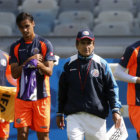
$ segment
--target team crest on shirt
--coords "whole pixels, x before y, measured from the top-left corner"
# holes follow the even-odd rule
[[[19,117],[17,120],[16,118],[16,123],[20,124],[21,123],[21,119]]]
[[[98,69],[93,69],[95,70],[91,70],[91,75],[94,77],[99,77],[99,73]]]
[[[39,54],[39,49],[37,48],[33,48],[31,52],[33,53],[31,54]]]
[[[6,60],[5,59],[2,59],[1,58],[0,63],[2,66],[6,66]]]

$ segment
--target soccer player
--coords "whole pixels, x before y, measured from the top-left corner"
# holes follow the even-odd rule
[[[127,100],[129,115],[130,120],[135,129],[136,129],[138,140],[140,140],[140,119],[139,121],[140,113],[140,41],[138,41],[127,47],[123,55],[120,60],[119,64],[116,68],[114,74],[114,75],[118,80],[122,80],[123,81],[128,82],[127,93]],[[127,70],[128,72],[128,73],[126,72]]]
[[[18,132],[18,137],[17,135],[18,140],[26,140],[28,137],[29,128],[30,128],[36,131],[39,140],[49,140],[50,117],[50,104],[51,106],[50,97],[50,87],[49,78],[52,74],[54,62],[55,60],[53,52],[53,47],[50,41],[36,34],[35,34],[34,30],[35,24],[33,17],[33,16],[28,13],[22,12],[17,16],[16,21],[18,27],[22,35],[22,37],[17,41],[11,45],[10,50],[10,60],[12,76],[17,79],[17,96],[15,100],[15,117],[14,126],[17,128]]]
[[[0,50],[0,88],[4,87],[3,86],[8,89],[8,87],[12,86],[16,86],[16,80],[12,78],[11,73],[11,71],[9,63],[9,57],[7,53],[3,51]],[[9,114],[9,111],[7,116],[7,113],[4,112],[6,112],[6,108],[7,104],[9,104],[8,100],[7,102],[3,102],[5,101],[4,99],[2,102],[2,99],[0,99],[0,140],[7,140],[9,136],[10,126],[9,121],[12,119],[14,114]],[[4,118],[2,117],[2,113],[5,113],[6,114]],[[0,95],[2,94],[1,92]],[[4,104],[6,103],[6,105]]]
[[[76,55],[70,57],[69,61],[65,63],[63,72],[60,77],[59,84],[58,102],[57,125],[62,130],[64,126],[64,114],[66,115],[67,127],[67,134],[69,140],[84,140],[84,136],[86,140],[108,140],[106,133],[106,118],[109,112],[109,106],[111,107],[113,119],[115,124],[115,128],[119,128],[121,123],[120,110],[121,105],[119,101],[118,92],[118,87],[116,81],[115,81],[110,68],[107,62],[102,58],[94,53],[94,44],[95,40],[94,36],[90,30],[83,30],[78,32],[76,40],[76,47],[78,51]]]

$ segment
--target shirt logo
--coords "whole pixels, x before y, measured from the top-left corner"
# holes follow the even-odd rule
[[[34,54],[38,54],[39,53],[39,49],[37,48],[33,48],[31,52]]]
[[[99,77],[99,73],[98,69],[95,69],[91,71],[91,75],[94,77]]]
[[[16,118],[16,123],[20,124],[21,123],[21,119],[19,117],[17,120]]]
[[[72,69],[70,69],[70,71],[74,71],[78,69],[74,68]]]
[[[19,49],[19,51],[26,51],[26,49]]]

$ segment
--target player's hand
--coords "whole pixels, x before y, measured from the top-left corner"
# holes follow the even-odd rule
[[[120,115],[117,113],[113,113],[113,119],[115,126],[115,128],[119,128],[121,125],[121,115]]]
[[[40,54],[36,54],[32,57],[35,57],[32,59],[37,59],[38,61],[43,62],[43,56]]]
[[[65,124],[64,121],[64,116],[57,116],[56,119],[56,121],[58,128],[63,129],[64,129]]]
[[[137,84],[140,84],[140,77],[138,77],[136,81]]]

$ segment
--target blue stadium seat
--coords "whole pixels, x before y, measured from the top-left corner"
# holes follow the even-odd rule
[[[83,23],[59,23],[61,24],[56,24],[53,31],[53,34],[57,36],[75,36],[79,30],[83,29],[84,28],[88,28],[88,25]]]
[[[6,25],[1,25],[0,23],[0,36],[12,36],[13,35],[12,30],[12,28],[10,26]]]
[[[24,0],[24,1],[19,10],[20,11],[33,12],[31,13],[36,12],[43,11],[47,12],[46,11],[50,12],[54,14],[57,14],[58,8],[59,8],[56,1],[54,0]]]
[[[123,22],[127,22],[130,26],[132,26],[134,22],[134,18],[133,14],[129,11],[121,11],[115,10],[112,10],[108,11],[104,11],[100,12],[98,16],[95,20],[95,24],[103,23],[108,22],[121,22],[119,21]]]
[[[8,11],[15,13],[18,11],[18,0],[0,0],[0,11],[7,11],[10,12]]]
[[[132,29],[131,29],[129,24],[127,22],[123,22],[119,21],[121,22],[109,22],[101,23],[97,24],[94,28],[94,34],[100,36],[125,36],[123,35],[128,36],[132,35]]]
[[[88,26],[92,26],[93,25],[94,17],[92,12],[90,11],[78,10],[80,11],[76,10],[72,10],[74,11],[64,11],[59,14],[58,18],[58,22],[63,23],[84,23],[90,25]]]
[[[64,11],[77,10],[82,10],[93,11],[94,7],[93,9],[94,5],[94,1],[92,0],[70,0],[68,3],[68,0],[61,0],[60,3],[60,12]]]
[[[135,8],[134,4],[132,0],[100,0],[98,5],[95,10],[96,14],[100,13],[102,11],[119,10],[117,11],[131,11],[132,13],[135,12]]]

